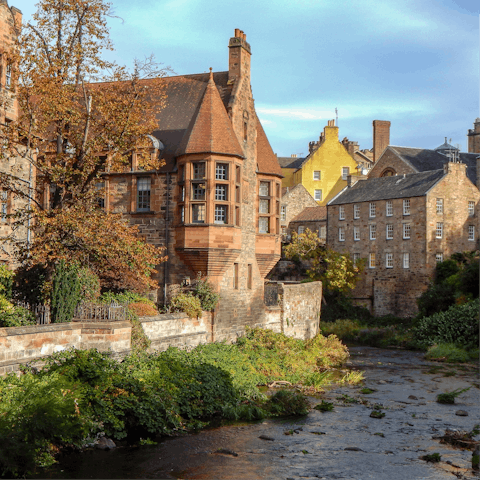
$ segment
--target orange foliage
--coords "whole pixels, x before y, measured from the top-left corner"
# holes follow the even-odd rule
[[[139,302],[137,303],[130,303],[129,305],[129,309],[133,311],[134,313],[140,317],[149,316],[154,316],[158,315],[158,312],[152,305],[144,303]]]

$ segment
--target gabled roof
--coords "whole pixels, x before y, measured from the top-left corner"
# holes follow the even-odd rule
[[[243,158],[243,153],[233,129],[231,122],[214,81],[213,76],[213,72],[211,72],[203,96],[175,153],[176,156],[187,154],[200,153],[213,153],[238,156]]]
[[[327,206],[318,206],[316,207],[307,207],[291,220],[291,222],[299,222],[318,221],[327,220]]]
[[[358,181],[356,184],[349,188],[345,188],[342,192],[329,202],[328,205],[335,205],[373,201],[391,199],[424,196],[445,174],[443,169],[406,175],[402,175],[367,179]]]
[[[388,146],[386,150],[382,155],[383,156],[388,149],[395,153],[399,157],[412,167],[418,172],[422,172],[440,169],[442,169],[444,164],[449,163],[449,158],[446,156],[434,150],[406,147]],[[467,169],[466,174],[472,183],[476,184],[476,159],[479,154],[471,153],[459,153],[459,161],[467,165]]]
[[[273,151],[258,117],[257,118],[257,140],[256,138],[257,162],[258,172],[272,174],[283,177],[281,169],[276,156]]]
[[[305,159],[305,157],[278,157],[277,159],[279,164],[281,168],[289,168],[298,169],[302,164],[302,163]]]

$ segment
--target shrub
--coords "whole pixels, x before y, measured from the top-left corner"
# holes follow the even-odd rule
[[[478,348],[479,340],[479,299],[464,304],[451,306],[447,311],[437,313],[431,316],[420,319],[413,332],[413,336],[417,346],[424,349],[434,344],[449,343],[468,350],[472,350]]]
[[[8,309],[4,310],[1,306],[0,317],[0,327],[18,327],[32,325],[36,325],[36,320],[34,314],[28,310],[22,307],[12,305],[12,309]],[[1,296],[0,299],[1,302]]]
[[[73,263],[68,266],[63,259],[56,266],[52,284],[51,304],[52,310],[52,322],[59,323],[70,322],[74,315],[75,309],[81,298],[81,284],[78,277],[79,266]]]
[[[266,407],[271,414],[277,416],[300,416],[307,415],[310,410],[310,405],[307,398],[302,393],[295,391],[282,389],[272,395],[267,402]]]
[[[157,309],[150,304],[148,303],[138,302],[134,302],[136,303],[130,303],[128,306],[129,309],[134,312],[137,316],[141,317],[146,316],[154,316],[158,315],[158,313]]]
[[[4,296],[5,298],[10,299],[12,298],[12,294],[13,282],[14,273],[10,270],[4,265],[0,265],[0,294]]]
[[[444,282],[447,278],[459,272],[460,269],[456,261],[451,258],[441,262],[437,263],[435,270],[435,284],[440,284]]]
[[[13,279],[13,297],[19,300],[23,301],[32,305],[40,303],[45,303],[51,299],[43,297],[43,288],[47,275],[45,267],[41,265],[32,266],[27,264],[18,268]]]
[[[181,293],[171,299],[170,306],[173,312],[178,311],[184,312],[191,318],[196,318],[202,316],[202,311],[201,302],[199,298],[194,296],[190,293]]]
[[[326,305],[322,305],[321,318],[321,322],[334,322],[337,320],[346,320],[344,319],[356,320],[363,323],[371,319],[372,317],[369,311],[364,307],[354,305],[349,297],[338,293],[334,295],[325,292]]]
[[[441,344],[437,345],[434,345],[429,348],[425,356],[426,359],[431,360],[441,360],[446,361],[452,363],[459,363],[468,362],[470,359],[470,354],[463,349],[458,347],[453,344]]]
[[[322,334],[326,336],[331,335],[335,335],[343,341],[353,341],[357,336],[362,327],[361,326],[358,321],[354,321],[346,319],[341,319],[331,323],[323,323],[322,321],[320,326]]]
[[[220,298],[219,294],[215,292],[213,287],[206,278],[204,279],[201,278],[201,272],[199,272],[196,280],[193,292],[194,296],[198,297],[200,300],[202,310],[207,311],[213,311],[216,307],[218,303]]]
[[[93,271],[86,267],[83,267],[78,270],[78,280],[80,284],[80,297],[82,301],[89,303],[93,303],[97,301],[100,295],[100,282],[99,278]]]
[[[120,304],[141,303],[148,304],[155,308],[155,304],[153,301],[146,297],[137,293],[128,291],[117,293],[108,291],[103,293],[102,293],[98,300],[102,303],[109,304],[115,302]]]
[[[419,317],[427,317],[436,313],[447,310],[451,306],[455,304],[455,293],[456,291],[455,286],[447,283],[443,283],[436,285],[432,285],[424,292],[422,294],[417,301],[417,303],[419,310]]]

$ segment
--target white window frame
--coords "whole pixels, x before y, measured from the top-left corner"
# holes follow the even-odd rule
[[[345,220],[345,208],[342,204],[340,207],[339,205],[339,220]]]
[[[326,227],[325,225],[321,225],[318,230],[318,235],[320,239],[326,239]]]
[[[314,192],[314,200],[317,201],[322,201],[323,199],[323,193],[322,189],[315,189]]]
[[[321,171],[313,171],[313,180],[317,181],[321,180]]]
[[[468,240],[470,241],[474,241],[475,239],[475,225],[468,225]]]
[[[216,204],[215,206],[214,215],[214,223],[217,224],[227,224],[228,222],[228,206],[226,205],[220,205]]]
[[[385,260],[385,264],[386,268],[393,268],[394,264],[393,263],[393,253],[386,253]]]
[[[360,239],[360,227],[358,226],[354,226],[353,229],[353,237],[354,241],[359,241]]]
[[[280,219],[283,221],[286,221],[287,206],[285,205],[281,205]]]
[[[443,253],[441,252],[439,252],[435,254],[435,259],[437,263],[442,262],[443,262]]]
[[[345,231],[343,227],[339,227],[338,230],[338,237],[340,242],[344,242],[345,240]]]
[[[376,216],[376,203],[374,202],[370,202],[369,205],[369,218],[375,218]]]
[[[298,229],[298,234],[300,235],[305,233],[305,226],[301,225],[303,226],[299,226]]]
[[[371,252],[370,254],[369,252],[369,268],[372,269],[376,267],[376,256],[375,252]]]
[[[386,216],[393,216],[393,202],[392,200],[388,200],[386,203]]]
[[[403,202],[403,215],[405,216],[410,215],[411,209],[411,204],[410,199],[404,199]]]
[[[470,217],[474,217],[475,213],[475,202],[473,201],[468,201],[468,214]]]
[[[406,223],[402,224],[402,233],[403,239],[410,239],[411,237],[411,227],[410,223]]]
[[[259,224],[258,222],[259,228],[259,233],[266,234],[270,232],[270,217],[266,216],[261,216],[263,217],[259,217]]]
[[[386,239],[389,240],[393,239],[394,237],[394,225],[392,224],[386,224]]]
[[[348,167],[342,167],[342,180],[347,180],[347,178],[350,174],[350,168]]]
[[[354,204],[354,209],[353,218],[356,219],[360,219],[360,205],[356,204]]]
[[[369,236],[370,240],[376,240],[376,224],[370,224],[369,227]]]
[[[409,253],[403,253],[403,268],[406,269],[410,268],[410,260]]]
[[[353,256],[353,261],[354,265],[356,265],[360,259],[360,253],[354,253]]]
[[[260,181],[259,186],[259,196],[266,197],[270,196],[270,182]]]
[[[442,239],[443,237],[443,222],[437,222],[436,225],[435,235],[436,239]]]
[[[436,198],[436,214],[443,214],[444,212],[443,198]]]

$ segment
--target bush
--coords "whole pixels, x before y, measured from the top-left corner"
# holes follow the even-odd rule
[[[43,293],[44,289],[43,289],[47,274],[45,267],[41,265],[32,266],[27,264],[18,268],[13,279],[13,297],[18,300],[23,301],[32,305],[42,303],[47,303],[50,299],[44,298]]]
[[[191,318],[197,318],[202,316],[202,311],[201,302],[199,298],[194,296],[190,293],[181,293],[172,298],[170,305],[171,309],[174,313],[179,311],[184,312]]]
[[[141,317],[148,316],[154,316],[158,315],[158,313],[157,309],[150,304],[148,303],[138,302],[134,302],[136,303],[130,303],[128,306],[129,309],[134,312],[137,316]]]
[[[12,305],[11,309],[0,311],[0,327],[18,327],[32,325],[36,325],[36,320],[34,314],[28,310],[22,307]]]
[[[431,316],[425,317],[420,319],[413,332],[413,336],[418,347],[425,349],[434,344],[449,343],[468,350],[472,350],[478,348],[479,340],[479,299],[464,304],[451,306],[447,311],[437,313]]]
[[[343,341],[354,341],[362,327],[358,321],[354,321],[346,319],[341,319],[334,322],[325,323],[321,322],[320,328],[323,335],[327,336],[332,334],[336,336]]]
[[[460,268],[456,261],[451,258],[441,262],[437,263],[435,270],[435,284],[439,285],[445,281],[449,277],[459,272]]]
[[[334,322],[337,320],[343,320],[347,319],[362,322],[366,322],[372,318],[372,316],[368,310],[364,307],[354,305],[349,297],[341,294],[331,295],[325,294],[325,297],[327,304],[322,306],[321,317],[321,322]]]
[[[4,296],[5,298],[10,299],[12,298],[12,294],[13,282],[14,273],[10,270],[4,265],[0,265],[0,294]]]
[[[444,361],[452,363],[462,363],[470,361],[470,355],[467,351],[452,344],[440,344],[438,345],[434,345],[428,349],[425,358],[429,360],[435,360]]]
[[[455,286],[448,283],[441,283],[443,284],[430,285],[427,291],[423,292],[417,301],[417,303],[419,310],[419,317],[427,317],[439,312],[445,311],[450,307],[455,304],[455,297],[456,291]]]
[[[97,301],[100,295],[100,281],[98,275],[97,275],[87,267],[83,267],[78,270],[78,280],[80,284],[80,300],[89,303],[93,303]]]
[[[100,303],[109,304],[114,302],[127,305],[133,303],[143,303],[151,305],[153,307],[155,307],[155,303],[148,298],[144,296],[134,292],[126,291],[121,293],[117,293],[108,291],[101,294],[99,298]]]
[[[79,270],[78,265],[74,264],[67,265],[63,259],[56,266],[52,284],[51,304],[52,312],[52,322],[59,323],[70,322],[73,318],[77,306],[81,298],[81,284],[78,277]]]
[[[269,399],[266,405],[266,407],[271,414],[277,416],[300,416],[307,415],[310,410],[310,405],[307,398],[299,392],[283,389],[276,392]]]
[[[213,287],[206,278],[204,279],[201,278],[201,273],[199,272],[196,280],[193,292],[194,296],[198,297],[200,300],[202,310],[207,311],[213,311],[216,307],[220,299],[220,295],[214,291]]]

